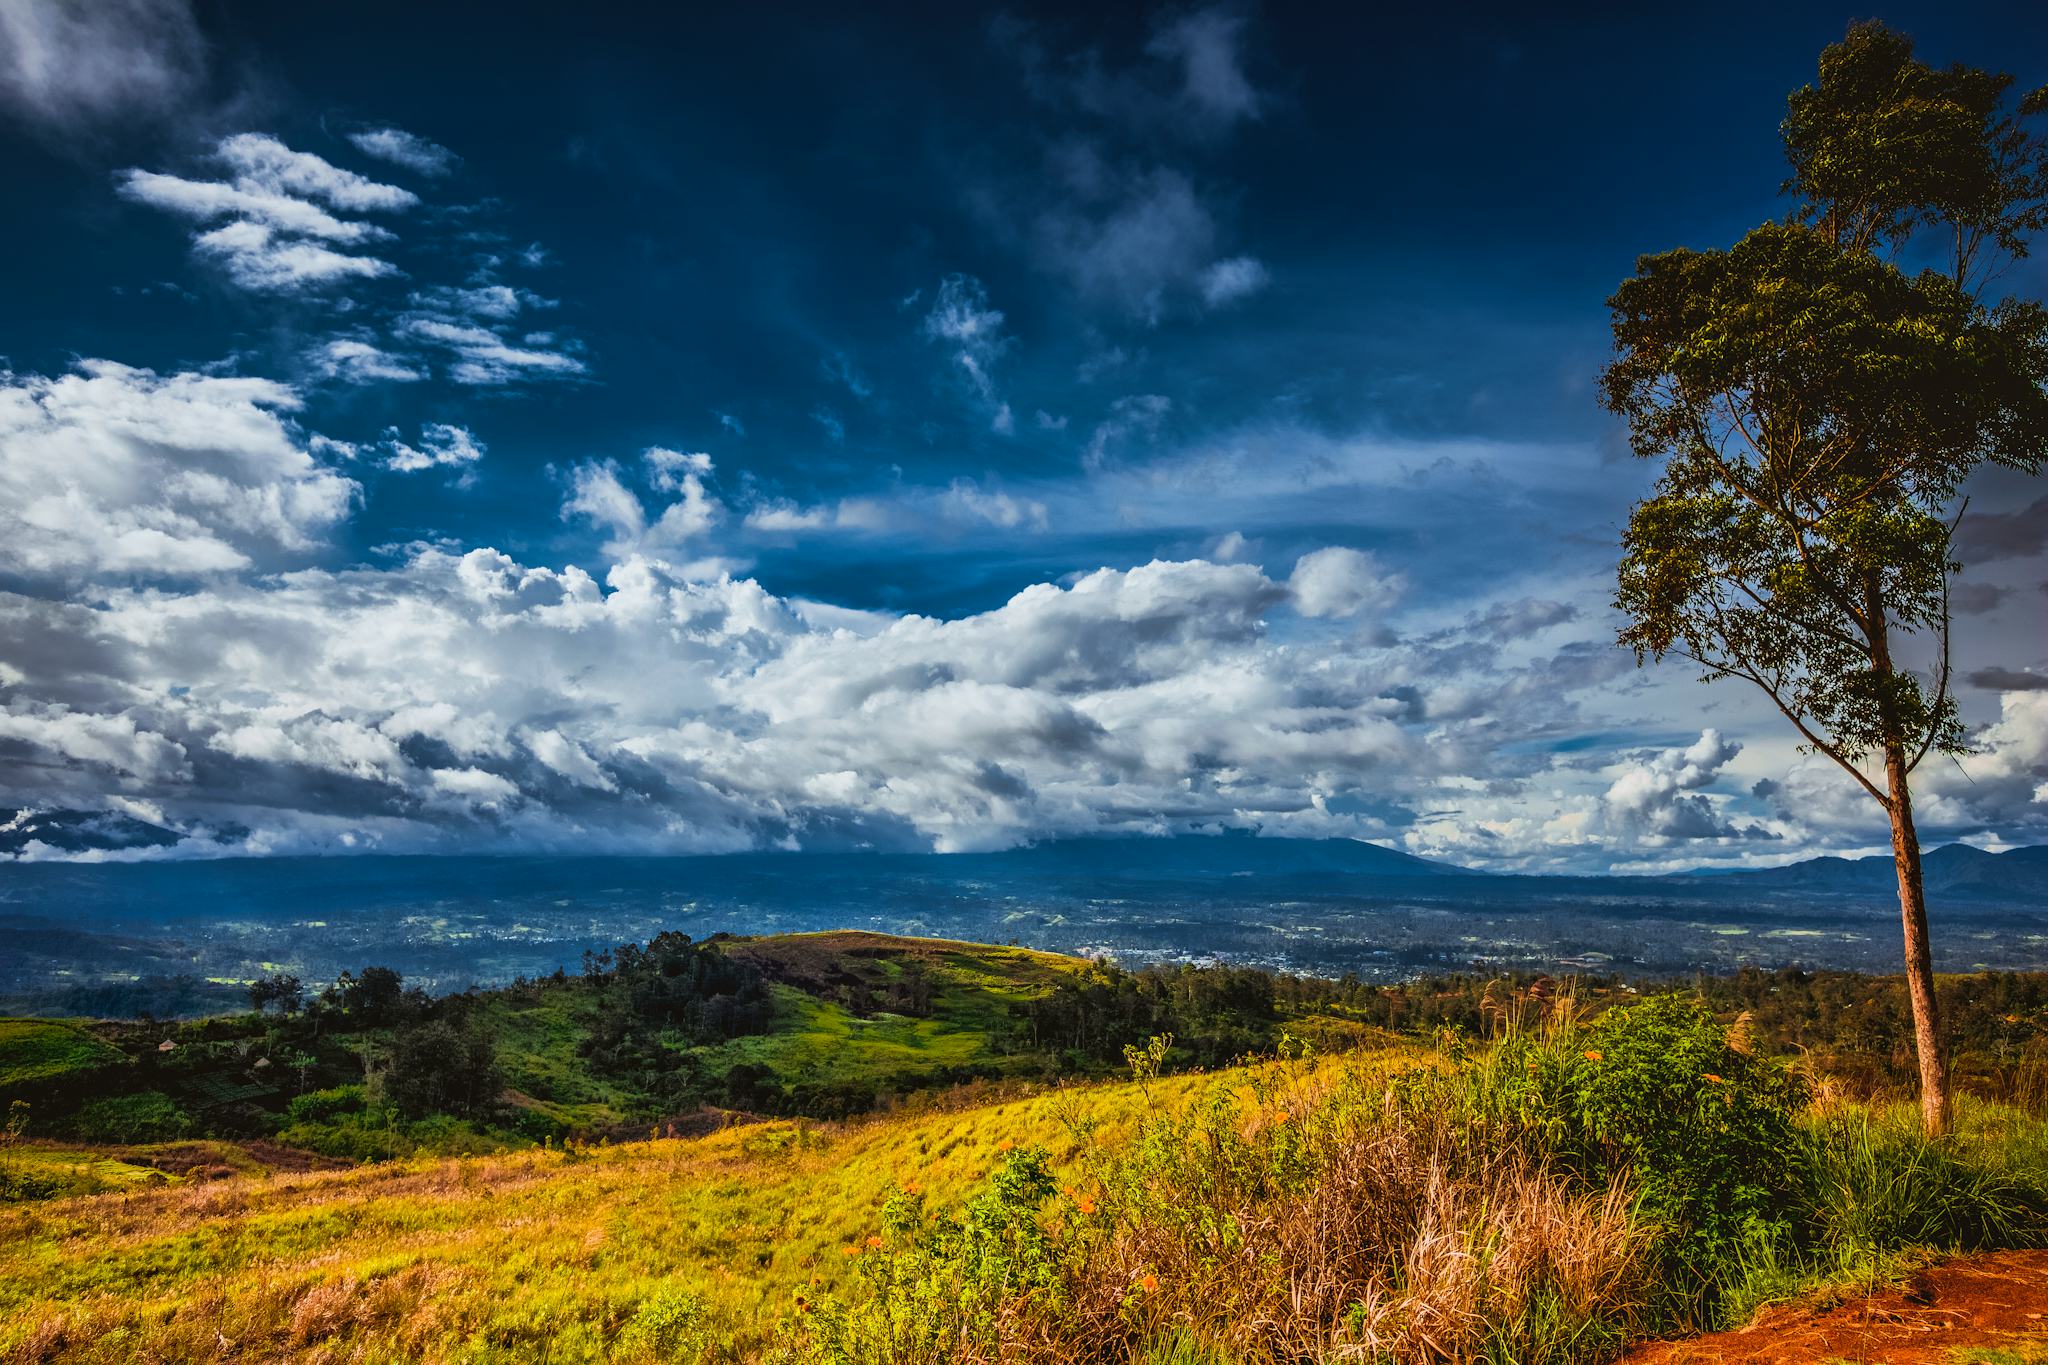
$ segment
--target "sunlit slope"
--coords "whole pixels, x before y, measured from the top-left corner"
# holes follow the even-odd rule
[[[123,1059],[119,1052],[71,1021],[64,1020],[0,1017],[0,1091],[33,1092],[38,1086],[61,1077],[120,1063]]]
[[[738,1065],[757,1069],[767,1084],[817,1093],[839,1087],[922,1089],[970,1073],[1038,1076],[1047,1070],[1047,1058],[1005,1046],[1017,1006],[1045,994],[1058,981],[1089,970],[1087,960],[1014,947],[838,931],[720,940],[727,955],[763,971],[775,1006],[768,1031],[710,1045],[684,1046],[709,1078],[723,1079]],[[572,984],[526,1000],[508,992],[487,998],[485,1014],[509,1088],[570,1126],[603,1126],[622,1122],[635,1105],[630,1086],[593,1070],[582,1047],[596,1021],[600,1000]],[[899,1013],[906,990],[917,993],[917,1013]]]
[[[0,1209],[0,1349],[31,1360],[94,1361],[304,1358],[361,1361],[595,1360],[645,1358],[628,1327],[643,1306],[678,1288],[700,1298],[718,1325],[750,1349],[764,1348],[798,1303],[846,1280],[889,1195],[911,1186],[944,1203],[965,1197],[1010,1147],[1041,1143],[1063,1164],[1079,1156],[1073,1121],[1100,1120],[1096,1141],[1114,1142],[1144,1109],[1185,1098],[1196,1087],[1244,1087],[1250,1072],[1156,1080],[1147,1091],[1127,1082],[1083,1087],[1011,1102],[834,1127],[763,1123],[698,1138],[385,1165],[341,1172],[242,1178]]]

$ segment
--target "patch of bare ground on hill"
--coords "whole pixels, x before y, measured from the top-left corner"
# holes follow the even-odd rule
[[[1786,1305],[1764,1311],[1746,1328],[1678,1341],[1651,1343],[1629,1352],[1622,1365],[1789,1365],[1828,1362],[1865,1365],[2028,1365],[2048,1361],[2048,1250],[2025,1250],[1959,1257],[1916,1272],[1897,1288],[1816,1310],[1812,1305]]]

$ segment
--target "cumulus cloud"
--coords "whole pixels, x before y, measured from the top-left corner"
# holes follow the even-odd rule
[[[366,155],[433,177],[445,176],[454,170],[460,159],[449,149],[395,127],[382,127],[349,133],[348,140]]]
[[[2048,842],[2048,692],[2037,685],[2008,690],[2001,695],[1999,716],[1972,736],[1975,752],[1953,763],[1931,764],[1918,777],[1920,797],[1915,810],[1923,829],[1976,833],[1995,831],[2013,842]]]
[[[1345,547],[1329,547],[1306,554],[1297,561],[1287,584],[1297,611],[1307,617],[1346,618],[1393,604],[1404,587],[1399,576],[1389,572],[1370,554]]]
[[[400,472],[414,472],[439,467],[459,467],[477,463],[486,451],[467,428],[443,423],[429,423],[422,426],[419,444],[415,446],[398,439],[395,432],[387,436],[385,446],[389,453],[383,462],[386,468]]]
[[[111,121],[174,115],[199,93],[207,68],[207,48],[188,0],[96,0],[92,3],[39,3],[35,0],[8,0],[0,5],[0,108],[44,132],[64,137],[90,132]]]
[[[1700,790],[1710,785],[1743,748],[1710,727],[1688,748],[1664,750],[1628,767],[1607,790],[1601,802],[1608,817],[1624,830],[1646,834],[1659,839],[1696,839],[1736,837],[1740,832]]]
[[[565,518],[584,521],[610,533],[604,553],[616,557],[644,551],[670,550],[703,535],[723,517],[723,506],[709,491],[705,482],[713,467],[709,456],[701,452],[686,454],[655,446],[642,454],[648,482],[655,491],[676,496],[652,519],[637,493],[628,487],[620,465],[612,460],[582,462],[569,471],[570,491],[561,511]]]
[[[114,778],[145,782],[179,778],[188,774],[187,756],[181,745],[139,725],[133,714],[85,714],[61,705],[29,704],[10,704],[0,711],[0,752],[15,750],[15,761],[26,764],[57,762],[97,769]]]
[[[168,376],[95,359],[60,377],[0,373],[0,567],[15,573],[66,578],[187,576],[243,569],[285,551],[306,550],[346,516],[358,486],[317,461],[285,416],[299,406],[293,390],[267,380],[182,373]]]
[[[330,847],[345,833],[365,847],[424,848],[514,839],[530,844],[686,849],[755,846],[859,829],[889,846],[986,847],[1052,832],[1232,819],[1315,817],[1314,796],[1428,762],[1398,725],[1363,711],[1265,640],[1264,618],[1288,593],[1252,566],[1166,561],[1027,589],[999,608],[951,621],[802,609],[743,578],[697,578],[653,558],[627,556],[600,583],[579,570],[530,567],[496,551],[425,551],[393,570],[301,571],[276,580],[166,595],[116,589],[97,602],[0,611],[0,643],[31,661],[23,687],[46,690],[82,670],[11,648],[47,612],[121,671],[135,704],[93,719],[104,734],[11,721],[0,742],[34,743],[78,783],[157,803],[174,823],[201,809],[250,824],[276,847]],[[46,801],[61,784],[13,764],[0,782],[6,797]]]

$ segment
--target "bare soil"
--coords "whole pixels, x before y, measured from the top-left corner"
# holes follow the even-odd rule
[[[1768,1309],[1746,1328],[1676,1341],[1647,1343],[1626,1355],[1624,1365],[1814,1365],[1820,1362],[1852,1362],[1856,1365],[1964,1365],[1975,1358],[1996,1361],[2001,1350],[2014,1362],[2048,1361],[2048,1251],[2031,1250],[1960,1257],[1916,1272],[1903,1284],[1872,1296],[1852,1298],[1825,1308],[1789,1305]]]

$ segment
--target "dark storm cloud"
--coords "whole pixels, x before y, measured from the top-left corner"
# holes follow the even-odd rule
[[[1989,667],[1970,671],[1965,680],[1973,687],[1997,692],[2040,691],[2048,690],[2048,675],[2000,667]]]

